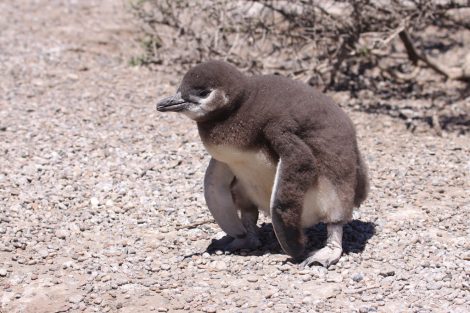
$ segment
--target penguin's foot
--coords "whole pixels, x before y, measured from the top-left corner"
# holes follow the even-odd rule
[[[232,252],[240,250],[255,250],[261,246],[261,242],[257,236],[252,234],[242,238],[234,238],[228,235],[218,240],[213,240],[207,250],[210,251],[216,251],[218,250]]]
[[[307,258],[301,263],[301,267],[306,267],[314,265],[320,265],[327,268],[331,265],[336,263],[340,258],[342,253],[342,249],[340,246],[330,243],[323,248],[312,252],[311,252]]]
[[[327,268],[331,265],[337,263],[341,256],[342,252],[342,242],[343,228],[342,224],[335,224],[331,223],[327,225],[327,242],[325,247],[321,249],[311,252],[309,255],[301,264],[302,267],[305,267],[313,265],[319,265],[323,266]]]

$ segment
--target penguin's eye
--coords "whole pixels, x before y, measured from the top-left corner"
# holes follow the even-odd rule
[[[211,90],[205,89],[203,90],[198,91],[198,96],[201,98],[206,98],[211,92]]]

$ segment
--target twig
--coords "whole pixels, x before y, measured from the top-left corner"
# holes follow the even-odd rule
[[[402,23],[396,30],[385,39],[384,40],[380,42],[380,44],[382,47],[386,46],[398,35],[403,31],[405,30],[405,23]]]
[[[205,224],[210,224],[214,223],[212,219],[206,219],[208,220],[199,221],[201,222],[196,222],[191,224],[176,226],[175,228],[176,230],[187,229],[192,229]]]
[[[336,76],[343,62],[347,57],[355,43],[358,39],[359,38],[353,35],[354,36],[349,36],[345,39],[341,40],[341,43],[337,51],[336,57],[336,61],[333,65],[333,71],[332,69],[329,85],[325,86],[324,91],[325,91],[330,88],[334,85],[336,80]]]
[[[371,286],[363,287],[358,289],[350,290],[345,290],[344,293],[347,294],[352,294],[361,293],[368,290],[373,289],[375,289],[381,287],[377,285],[373,285]]]
[[[444,76],[449,79],[457,80],[466,82],[470,82],[470,75],[465,75],[462,70],[460,74],[456,75],[450,72],[450,70],[446,68],[442,65],[432,60],[425,54],[420,54],[417,50],[410,37],[406,29],[404,29],[398,34],[403,43],[407,52],[409,58],[415,66],[417,64],[418,60],[420,60],[436,72]]]
[[[439,117],[438,118],[437,112],[434,112],[432,116],[432,125],[436,132],[436,136],[437,135],[441,137],[442,137],[442,128],[440,124]]]
[[[379,61],[377,64],[379,69],[383,72],[387,73],[393,78],[400,81],[410,81],[415,79],[418,75],[421,69],[420,67],[416,67],[412,72],[407,74],[401,73],[392,69],[393,68],[388,68],[382,65],[381,65]]]

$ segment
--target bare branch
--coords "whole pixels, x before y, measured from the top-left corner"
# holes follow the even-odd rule
[[[405,47],[408,54],[409,59],[415,65],[417,65],[419,59],[421,61],[436,72],[445,77],[449,79],[457,80],[466,82],[470,82],[470,76],[465,74],[461,71],[463,73],[458,74],[454,74],[447,68],[442,65],[431,59],[424,53],[419,53],[416,48],[411,39],[407,30],[403,30],[399,32],[399,36],[403,43]]]

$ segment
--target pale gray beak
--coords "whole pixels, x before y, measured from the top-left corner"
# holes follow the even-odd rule
[[[157,111],[164,112],[176,112],[184,110],[187,107],[188,103],[181,97],[181,93],[177,92],[174,96],[167,97],[158,102],[156,106]]]

